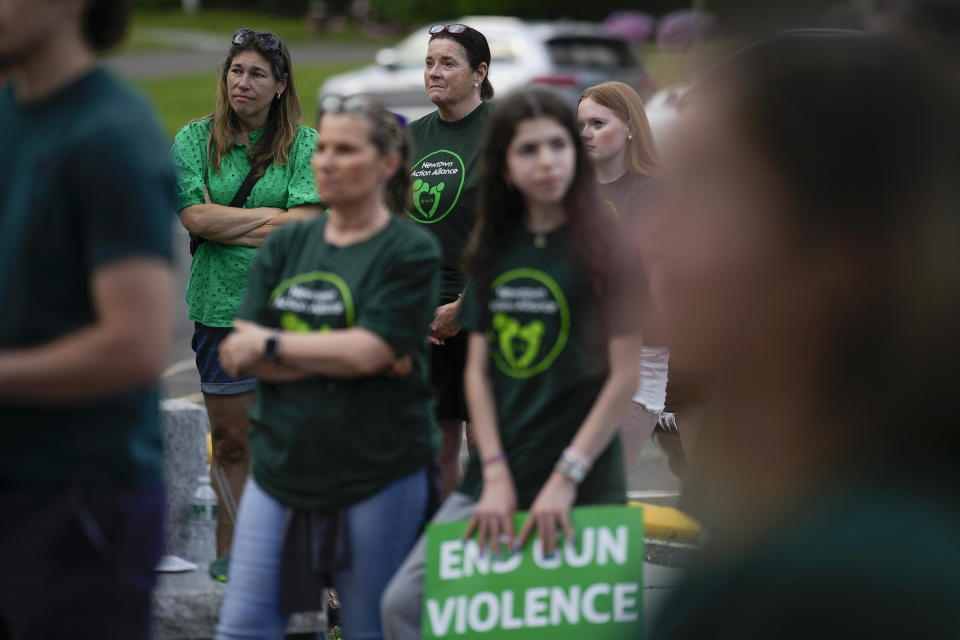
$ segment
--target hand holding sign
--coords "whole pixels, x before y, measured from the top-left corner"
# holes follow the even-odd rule
[[[482,550],[486,549],[489,542],[492,547],[492,551],[495,555],[500,553],[501,536],[512,548],[514,535],[513,520],[517,505],[516,493],[508,465],[500,461],[485,469],[483,490],[475,511],[464,533],[464,538],[468,540],[476,531],[478,547]]]
[[[642,638],[643,510],[621,506],[576,508],[571,511],[571,527],[576,526],[580,534],[577,541],[565,540],[558,553],[548,557],[538,539],[521,552],[504,557],[483,553],[476,541],[461,538],[464,522],[430,524],[427,533],[425,592],[422,631],[424,639],[443,638],[469,639],[495,632],[495,637],[520,640],[548,637],[552,640],[621,640]]]
[[[515,544],[518,549],[523,547],[534,527],[538,529],[538,535],[545,553],[552,554],[557,546],[557,529],[561,528],[567,541],[574,541],[575,535],[570,519],[570,511],[576,499],[576,486],[572,481],[554,471],[541,489],[532,505],[523,528]]]

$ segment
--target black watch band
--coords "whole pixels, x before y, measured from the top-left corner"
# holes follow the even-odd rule
[[[280,331],[276,330],[270,334],[265,343],[264,352],[265,356],[268,361],[275,362],[279,360]]]

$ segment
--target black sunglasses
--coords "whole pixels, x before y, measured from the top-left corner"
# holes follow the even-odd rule
[[[438,35],[443,33],[458,34],[463,33],[469,29],[467,25],[456,23],[454,24],[436,24],[429,28],[428,33],[432,36]]]
[[[268,32],[259,32],[246,28],[241,28],[236,31],[232,39],[232,44],[236,46],[246,46],[255,40],[267,49],[273,51],[281,50],[281,40],[275,35]]]

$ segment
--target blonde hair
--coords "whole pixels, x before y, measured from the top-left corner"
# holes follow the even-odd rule
[[[632,129],[632,139],[626,140],[625,163],[628,172],[640,175],[654,177],[663,177],[663,172],[660,166],[660,159],[649,123],[640,97],[629,85],[619,82],[607,82],[585,89],[577,103],[589,98],[598,104],[611,110],[619,119]]]
[[[281,43],[279,50],[269,50],[255,38],[248,44],[231,48],[221,70],[214,110],[203,118],[211,121],[210,135],[207,148],[208,156],[215,170],[219,171],[223,157],[228,154],[243,131],[238,118],[230,104],[227,83],[227,76],[234,57],[242,51],[254,51],[261,55],[269,62],[274,78],[278,81],[286,79],[287,85],[280,98],[272,100],[264,134],[248,152],[248,161],[257,175],[262,175],[270,163],[283,164],[288,163],[288,153],[295,139],[302,115],[300,103],[295,89],[291,59],[287,47]]]

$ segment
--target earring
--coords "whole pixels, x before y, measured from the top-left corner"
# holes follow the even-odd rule
[[[280,100],[281,98],[281,94],[279,91],[277,94],[277,99]]]
[[[475,83],[474,86],[475,88],[479,87],[479,83]]]
[[[632,140],[632,134],[630,135],[628,135],[628,140]]]

